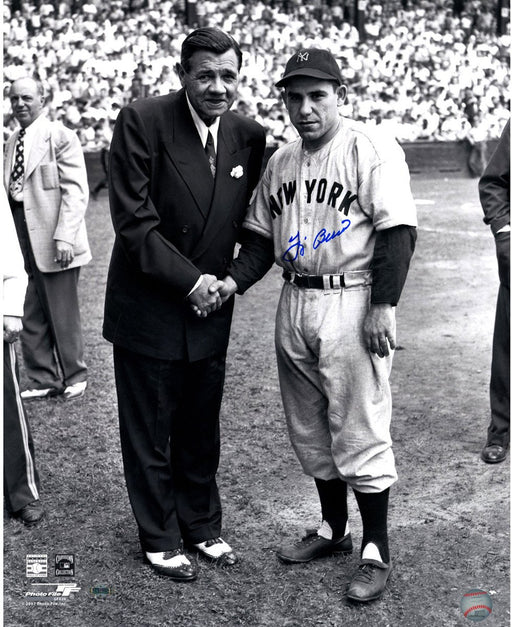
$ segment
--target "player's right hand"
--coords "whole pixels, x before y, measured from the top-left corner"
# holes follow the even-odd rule
[[[218,280],[210,285],[210,291],[218,291],[221,298],[223,304],[237,291],[238,287],[235,281],[230,275],[226,275],[226,277],[222,280]]]

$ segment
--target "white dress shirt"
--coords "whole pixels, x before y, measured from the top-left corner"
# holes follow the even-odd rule
[[[25,128],[24,145],[24,173],[26,172],[28,160],[35,136],[41,124],[41,122],[44,118],[44,114],[40,114],[29,126]],[[14,201],[23,202],[23,191],[20,192],[13,197]],[[16,157],[16,147],[13,152],[12,159],[10,166],[10,173],[13,170]]]
[[[217,141],[220,119],[218,116],[213,123],[208,127],[203,120],[199,116],[193,107],[189,99],[188,94],[186,94],[187,103],[196,128],[200,137],[203,147],[206,147],[208,132],[211,132],[214,144],[215,152],[217,152]]]

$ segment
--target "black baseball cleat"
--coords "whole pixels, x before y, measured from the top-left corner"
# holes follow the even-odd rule
[[[299,541],[290,546],[280,548],[276,553],[278,558],[285,563],[306,563],[316,559],[337,554],[348,554],[352,553],[353,547],[350,533],[337,540],[329,540],[318,535],[317,531],[309,531],[306,536]]]
[[[347,598],[352,601],[361,602],[366,602],[375,600],[381,597],[385,590],[392,568],[391,559],[388,564],[372,559],[362,559],[359,564],[357,570],[353,576],[346,594]]]

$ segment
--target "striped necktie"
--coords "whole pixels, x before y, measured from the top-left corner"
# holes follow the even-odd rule
[[[23,189],[24,179],[24,143],[25,129],[20,129],[16,143],[14,165],[11,174],[9,185],[9,192],[13,198],[21,193]]]
[[[208,130],[208,135],[205,147],[205,152],[208,158],[210,168],[213,178],[215,178],[216,168],[216,156],[212,133]]]

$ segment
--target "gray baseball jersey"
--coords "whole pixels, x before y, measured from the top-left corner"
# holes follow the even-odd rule
[[[379,132],[370,133],[364,125],[343,117],[340,128],[332,140],[315,152],[308,152],[302,149],[302,140],[298,139],[278,149],[270,159],[244,223],[245,227],[273,239],[276,263],[285,269],[303,274],[317,275],[369,269],[372,259],[376,231],[400,225],[417,226],[416,211],[409,184],[409,174],[402,149],[394,139]]]

